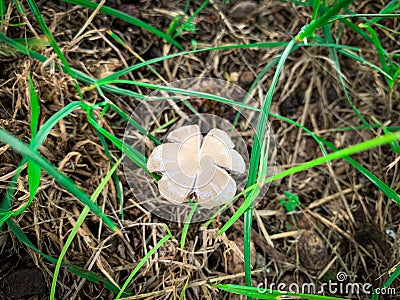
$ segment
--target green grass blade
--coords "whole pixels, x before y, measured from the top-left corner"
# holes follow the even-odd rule
[[[341,9],[353,2],[353,0],[339,0],[331,7],[319,18],[315,20],[305,27],[295,38],[296,41],[303,41],[304,39],[309,37],[313,35],[315,31],[328,23],[330,18],[337,14]]]
[[[103,5],[100,9],[100,11],[110,16],[118,18],[126,22],[136,26],[144,29],[156,35],[177,47],[178,49],[183,50],[183,47],[178,42],[168,35],[152,26],[147,23],[137,19],[127,14],[112,8]],[[94,10],[97,9],[98,5],[97,3],[85,0],[62,0],[62,2],[70,3],[76,5]]]
[[[160,145],[162,141],[160,141],[149,132],[144,129],[138,122],[133,119],[126,113],[116,105],[112,102],[104,102],[97,104],[93,107],[97,107],[97,106],[101,107],[106,105],[110,107],[112,109],[121,117],[128,122],[131,126],[139,131],[142,135],[147,136],[150,140],[154,142],[156,146]]]
[[[384,15],[388,17],[397,18],[400,16],[399,14],[384,14],[393,12],[396,6],[398,7],[400,5],[397,3],[393,3],[393,1],[391,5],[390,2],[381,12],[381,14],[357,14],[348,8],[345,8],[345,12],[350,14],[347,16],[355,17],[359,17],[365,24],[356,25],[344,19],[342,22],[359,34],[365,38],[369,43],[374,44],[378,51],[378,55],[381,62],[382,68],[389,74],[393,73],[394,65],[392,61],[391,57],[381,45],[380,41],[375,31],[370,26],[380,27],[383,31],[384,30],[397,34],[398,32],[377,23]],[[377,16],[372,21],[362,16],[372,16],[375,15]],[[393,83],[394,79],[387,76],[388,77],[384,79],[389,83]],[[370,36],[362,29],[365,28],[370,32]],[[390,63],[390,68],[386,66],[386,60]]]
[[[250,98],[251,93],[264,76],[264,75],[278,63],[280,59],[280,56],[273,59],[260,71],[255,79],[247,91],[246,95],[241,103],[245,103],[247,100],[249,96]],[[236,127],[237,124],[241,115],[241,113],[243,109],[241,107],[236,114],[235,118],[232,124],[233,127]]]
[[[30,107],[31,117],[30,124],[32,137],[31,138],[31,142],[30,146],[32,150],[37,153],[37,149],[33,149],[33,145],[32,142],[36,137],[37,132],[39,123],[40,105],[39,100],[36,93],[35,86],[31,76],[29,72],[28,78],[30,97]],[[41,177],[41,172],[40,167],[34,161],[28,160],[28,177],[29,197],[28,206],[32,202],[35,196],[39,186]]]
[[[382,69],[368,61],[364,59],[349,51],[345,50],[345,48],[343,47],[333,47],[333,45],[327,44],[326,44],[324,40],[316,36],[315,35],[314,39],[319,42],[325,43],[325,46],[332,48],[338,49],[338,52],[355,60],[367,65],[373,69],[379,72],[386,77],[391,80],[393,80],[392,76],[386,72]],[[356,50],[359,52],[360,49]]]
[[[244,103],[248,100],[247,99],[251,94],[251,93],[264,76],[264,75],[278,63],[281,57],[282,56],[278,56],[270,61],[258,74],[248,90],[247,93],[242,102]],[[236,127],[238,120],[239,122],[240,114],[243,108],[240,108],[236,114],[235,118],[233,122],[233,127]],[[291,51],[292,52],[296,50],[300,47],[299,44],[295,44],[297,45],[294,45]]]
[[[14,3],[16,7],[16,11],[17,9],[18,14],[22,15],[26,15],[26,13],[24,9],[24,8],[19,0],[13,0]]]
[[[378,127],[383,129],[381,130],[385,133],[389,133],[390,131],[389,129],[378,120],[375,117],[371,116],[371,120],[372,118],[374,122],[380,126]],[[398,154],[399,152],[400,154],[400,146],[398,142],[399,141],[395,141],[395,142],[390,143],[390,145],[393,151]]]
[[[297,122],[285,117],[270,112],[269,115],[276,118],[294,125],[298,127],[308,133],[317,143],[321,149],[322,153],[325,155],[327,155],[326,149],[325,148],[319,137],[306,127]]]
[[[257,180],[257,175],[260,165],[261,148],[266,135],[268,115],[274,93],[283,65],[295,44],[294,38],[287,46],[281,56],[279,61],[270,87],[263,103],[257,124],[254,137],[254,141],[251,152],[249,170],[247,182],[247,186],[255,184]],[[251,262],[250,245],[252,225],[252,204],[250,204],[245,213],[244,220],[244,260],[246,284],[251,287]],[[249,200],[250,198],[245,199]]]
[[[366,23],[375,25],[378,22],[374,22],[371,20],[365,19],[365,17],[374,17],[374,19],[393,18],[398,18],[400,15],[398,14],[387,13],[367,14],[360,14],[354,13],[352,14],[339,14],[333,17],[329,20],[329,23],[331,23],[338,20],[350,18],[362,18]]]
[[[400,139],[400,132],[395,132],[397,133],[392,133],[383,135],[372,139],[349,147],[316,159],[309,161],[297,166],[290,168],[275,175],[267,178],[263,183],[266,184],[285,177],[314,167],[325,163],[331,161],[348,156],[369,149],[383,145]],[[231,227],[240,217],[247,209],[252,203],[246,198],[244,202],[238,209],[235,213],[224,225],[218,232],[218,234],[221,234]],[[238,196],[242,195],[249,192],[253,190],[257,187],[257,184],[253,184],[253,185],[247,188],[241,193]]]
[[[45,62],[48,58],[32,50],[12,39],[0,32],[0,40],[1,40],[14,48],[18,51],[31,57],[41,62]],[[131,97],[134,97],[141,100],[145,98],[145,96],[135,92],[126,90],[112,86],[106,85],[102,88],[108,91],[113,92]],[[70,68],[76,78],[77,79],[89,84],[95,85],[96,80],[92,78],[78,70],[72,69]],[[62,66],[61,66],[63,70],[68,73],[68,70],[63,64]],[[54,67],[58,68],[57,66]]]
[[[316,20],[318,18],[320,5],[321,5],[321,0],[314,0],[313,8],[312,21]]]
[[[361,165],[349,156],[342,156],[348,162],[369,180],[378,188],[390,199],[394,201],[400,206],[400,196],[392,189],[385,183],[367,169]],[[311,135],[317,142],[323,150],[324,155],[327,155],[324,145],[334,151],[340,151],[334,145],[322,138],[315,135],[308,129],[295,121],[289,119],[282,116],[271,113],[269,114],[276,118],[297,126],[301,128]],[[248,192],[253,192],[253,186],[243,191],[232,199],[225,205],[218,210],[205,224],[205,227],[208,227],[215,218],[228,206],[232,202],[241,196],[246,194]],[[379,125],[368,125],[367,128],[363,128],[366,126],[359,126],[356,129],[372,129],[380,127]],[[400,131],[400,128],[387,128],[393,130]],[[353,128],[343,128],[340,130],[353,130]],[[255,198],[254,194],[247,196],[249,197]],[[253,200],[249,200],[250,203]]]
[[[242,44],[225,45],[214,47],[176,53],[146,61],[114,73],[98,81],[77,70],[72,69],[77,79],[87,83],[95,85],[96,82],[99,83],[103,80],[112,80],[124,75],[137,69],[143,67],[175,57],[178,57],[183,55],[197,53],[211,51],[220,51],[233,49],[256,48],[270,48],[283,47],[287,46],[288,42],[262,42],[264,43]],[[19,43],[11,39],[0,32],[0,39],[8,44],[20,52],[30,56],[44,63],[48,58],[30,49],[28,49]],[[108,91],[127,96],[134,97],[138,99],[143,99],[146,97],[140,94],[113,86],[106,85],[102,87]],[[340,45],[325,45],[321,43],[319,44],[309,44],[306,46],[336,47],[342,49],[357,51],[361,50],[355,47]],[[301,43],[297,45],[305,45]]]
[[[361,173],[379,189],[390,199],[394,201],[400,206],[400,196],[392,189],[385,183],[367,169],[361,165],[349,156],[343,156],[343,158],[347,161]],[[327,146],[329,148],[334,151],[339,151],[339,149],[337,148],[332,144],[324,139],[320,138],[319,138],[321,142]]]
[[[393,77],[388,73],[382,69],[373,64],[366,60],[360,57],[355,54],[348,51],[342,50],[337,50],[341,53],[355,60],[367,65],[373,69],[379,72],[391,81],[393,81]]]
[[[132,50],[120,37],[110,30],[108,32],[109,35],[126,49],[140,61],[143,62],[145,61],[142,57]],[[165,79],[151,66],[149,64],[148,68],[151,72],[157,76],[160,80],[166,83]]]
[[[4,0],[0,0],[0,25],[3,25],[5,22],[5,5]]]
[[[120,88],[115,86],[109,85],[105,85],[101,87],[107,91],[117,94],[135,98],[139,100],[143,100],[147,97],[144,95],[140,94],[133,91]],[[83,78],[78,78],[87,83],[90,83],[94,81],[91,77],[90,80],[87,80]],[[94,82],[93,86],[99,89],[97,90],[101,90],[100,89]]]
[[[129,145],[125,143],[104,129],[104,128],[100,127],[96,121],[90,117],[89,116],[88,121],[94,128],[108,139],[120,150],[125,154],[139,167],[148,172],[147,167],[147,158],[140,152]]]
[[[400,2],[397,0],[391,0],[380,12],[380,14],[390,14],[400,7]],[[381,17],[375,17],[370,21],[373,23],[377,23],[383,18]]]
[[[294,4],[297,5],[307,7],[309,7],[314,5],[314,0],[308,0],[304,1],[298,0],[281,0],[281,2]]]
[[[389,89],[391,92],[396,82],[398,82],[398,79],[400,75],[400,65],[395,71],[393,75],[393,76],[392,80],[393,79],[390,85],[389,84]]]
[[[362,126],[340,127],[342,128],[332,128],[332,131],[335,132],[344,131],[363,130],[370,130],[375,129],[383,127],[377,124],[371,124],[367,126],[360,125]],[[386,128],[390,131],[400,131],[400,126],[386,126]]]
[[[67,267],[68,271],[76,275],[86,279],[94,283],[102,284],[106,289],[116,294],[119,292],[119,288],[113,284],[113,283],[106,279],[93,272],[84,269],[78,266],[74,265],[70,263],[63,263],[63,266]],[[13,220],[10,219],[6,221],[9,228],[17,238],[21,242],[29,248],[43,257],[52,263],[56,264],[57,260],[56,259],[42,252],[34,245],[20,228],[15,224]],[[124,296],[131,296],[134,295],[130,292],[125,292]]]
[[[104,90],[118,94],[136,98],[142,100],[147,97],[138,93],[111,85],[106,84],[106,85],[101,84],[102,81],[111,81],[117,78],[142,67],[143,67],[175,57],[178,57],[187,54],[210,51],[220,51],[232,49],[253,48],[268,48],[283,47],[288,45],[288,42],[263,42],[265,43],[243,44],[226,45],[190,51],[186,51],[152,59],[135,65],[114,73],[106,77],[99,80],[96,80],[77,70],[73,69],[72,70],[77,79],[93,85],[93,88],[98,88],[100,94],[103,94],[99,86],[100,84]],[[10,45],[20,52],[30,56],[42,62],[46,62],[47,58],[34,51],[27,49],[22,45],[6,36],[0,32],[0,40],[2,40]],[[334,47],[342,50],[346,49],[355,51],[359,51],[361,50],[355,47],[334,44],[332,45],[327,45],[323,43],[315,44],[310,43],[306,45],[309,46]],[[372,67],[390,78],[390,75],[386,74],[376,66],[369,64]],[[346,55],[351,56],[346,52],[342,52]],[[305,45],[301,43],[295,46]],[[354,56],[362,61],[361,59],[354,55]]]
[[[121,218],[124,219],[124,212],[123,207],[124,197],[120,182],[117,173],[113,173],[112,175],[112,179],[114,182],[117,194],[120,209],[121,213]],[[105,138],[100,132],[96,130],[97,135],[103,147],[105,155],[109,159],[111,167],[111,169],[114,165],[114,159],[110,152]],[[94,115],[92,110],[89,112],[91,113],[90,118],[94,119]],[[102,113],[101,117],[102,119],[104,115]],[[104,114],[106,109],[104,109]]]
[[[37,133],[30,146],[33,151],[37,151],[44,141],[50,132],[59,121],[68,115],[77,108],[82,106],[82,102],[77,101],[69,104],[53,115],[49,119],[40,129]],[[4,212],[8,211],[11,205],[11,199],[14,193],[15,188],[15,184],[19,176],[23,166],[27,160],[24,156],[11,180],[11,183],[3,200],[2,207],[0,212],[0,216]],[[29,205],[29,202],[17,211],[8,216],[16,216],[22,213]],[[0,228],[2,227],[2,223],[0,220]]]
[[[116,79],[124,75],[143,67],[147,67],[149,65],[169,59],[181,56],[183,55],[192,54],[210,51],[218,51],[234,49],[253,48],[258,48],[256,47],[265,48],[270,48],[283,47],[287,46],[288,42],[262,42],[264,43],[243,44],[239,44],[225,45],[189,51],[184,51],[177,53],[172,54],[165,56],[155,58],[135,65],[116,72],[110,75],[99,80],[97,80],[98,85],[103,81],[108,81]]]
[[[44,48],[48,45],[47,41],[45,37],[40,37],[38,38],[16,38],[13,40],[27,48],[25,49],[32,50],[36,50],[36,51],[40,50]],[[19,52],[18,50],[17,50],[12,46],[5,42],[0,42],[0,56],[1,58],[14,57],[18,56]]]
[[[43,62],[47,60],[48,59],[44,56],[26,47],[22,44],[8,37],[4,34],[1,31],[0,33],[0,40],[4,41],[3,42],[16,49],[17,51],[22,53],[28,55],[33,58]]]
[[[153,254],[168,240],[172,237],[172,235],[169,231],[166,236],[165,236],[157,243],[155,247],[150,250],[140,261],[136,266],[127,279],[124,283],[117,296],[115,300],[121,299],[120,298],[124,291],[136,274],[145,263],[147,261],[148,261]]]
[[[75,101],[70,103],[58,111],[47,120],[43,125],[38,132],[36,137],[33,143],[34,149],[38,149],[42,144],[47,137],[51,130],[56,126],[58,122],[70,114],[76,109],[80,107],[84,107],[84,103],[83,103],[79,101]]]
[[[114,84],[118,83],[123,84],[128,84],[135,85],[152,89],[157,90],[165,91],[176,94],[188,95],[189,96],[203,98],[212,100],[234,106],[239,107],[245,108],[250,110],[259,111],[259,109],[244,104],[233,100],[228,99],[223,97],[208,93],[194,91],[178,88],[167,86],[157,85],[149,83],[129,80],[118,80],[102,81],[99,82],[99,86],[106,84]],[[166,98],[159,98],[159,100],[166,100]],[[182,98],[178,100],[183,100]]]
[[[15,38],[15,40],[29,49],[31,49],[35,51],[37,51],[41,50],[50,45],[47,40],[47,38],[43,36],[44,37],[32,38]]]
[[[94,204],[83,190],[76,186],[74,182],[69,178],[57,170],[53,165],[40,155],[36,153],[29,147],[24,143],[19,140],[11,134],[7,132],[0,128],[0,141],[10,145],[14,150],[24,156],[29,160],[33,161],[37,164],[51,176],[61,185],[65,188],[72,194],[80,200],[84,204],[89,206],[93,212],[98,216],[114,231],[119,231],[118,227],[114,224],[110,218],[104,214],[98,206]]]
[[[386,58],[387,56],[389,60],[390,65],[391,63],[390,58],[382,46],[378,37],[376,33],[369,25],[363,24],[363,28],[364,26],[370,34],[372,39],[372,41],[376,48],[378,57],[380,61],[382,69],[387,73],[391,75],[391,71],[387,63]],[[393,82],[385,77],[386,80],[388,84],[389,85]]]
[[[172,37],[173,37],[175,32],[176,32],[177,28],[182,25],[182,21],[184,16],[185,15],[179,14],[175,16],[169,26],[166,32],[166,34]]]
[[[175,38],[181,34],[186,28],[190,28],[194,25],[192,23],[194,18],[206,7],[209,2],[209,0],[205,0],[200,6],[187,20],[184,24],[178,27],[174,36],[174,38]]]
[[[196,203],[193,203],[192,208],[188,215],[186,221],[185,219],[184,226],[182,232],[180,244],[181,249],[183,249],[185,245],[186,237],[188,232],[189,226],[191,223],[191,221],[195,212],[196,211],[198,206],[198,202],[194,202]]]
[[[340,83],[342,87],[345,97],[348,103],[352,109],[364,125],[368,125],[367,121],[358,110],[354,105],[351,100],[343,77],[341,72],[340,61],[339,63],[339,58],[335,49],[333,48],[329,48],[329,51],[331,58],[335,64],[336,68],[336,72]],[[331,27],[330,25],[326,25],[322,27],[323,34],[325,35],[325,38],[328,43],[334,43],[333,38],[331,34]]]
[[[45,34],[50,44],[57,55],[60,59],[68,73],[74,80],[74,83],[77,90],[82,100],[83,100],[83,97],[80,90],[78,83],[75,78],[74,73],[70,67],[67,61],[58,45],[55,39],[43,18],[35,1],[36,0],[26,0],[44,34]]]
[[[400,196],[392,189],[386,184],[367,169],[361,165],[349,156],[342,157],[347,161],[375,185],[390,199],[396,202],[400,205]],[[279,115],[273,113],[269,113],[269,115],[280,120],[287,122],[296,126],[300,128],[306,132],[317,142],[325,156],[328,155],[325,149],[324,145],[334,151],[339,151],[340,149],[336,148],[334,145],[322,138],[317,136],[307,128],[295,121]],[[249,187],[233,198],[227,204],[223,206],[205,223],[205,227],[208,227],[215,218],[229,206],[232,202],[248,192],[252,192],[254,187]],[[357,130],[368,129],[368,130],[375,129],[381,127],[381,126],[377,124],[375,125],[360,126],[352,127],[338,128],[333,131],[347,131],[357,129]],[[389,130],[396,131],[400,131],[400,127],[392,127],[388,126],[390,127],[385,127]],[[255,198],[253,194],[253,198]]]
[[[342,24],[348,28],[352,29],[353,31],[363,37],[366,41],[371,42],[371,40],[368,34],[360,28],[354,23],[346,19],[343,19],[339,20]]]
[[[89,206],[86,205],[83,209],[75,224],[70,233],[65,243],[57,260],[52,282],[50,293],[50,300],[54,300],[55,298],[56,287],[58,275],[62,264],[63,259],[69,247],[90,210]],[[94,202],[95,202],[108,181],[114,173],[119,165],[122,161],[123,157],[121,157],[118,161],[110,170],[103,179],[90,198]]]
[[[4,223],[9,217],[16,216],[20,215],[30,204],[29,202],[22,207],[18,210],[14,212],[10,212],[9,210],[11,206],[11,200],[14,194],[17,181],[19,177],[23,167],[27,160],[25,157],[23,157],[12,178],[10,184],[8,188],[5,196],[1,204],[0,213],[0,229],[3,227]],[[59,121],[69,114],[74,110],[79,107],[84,103],[77,101],[69,104],[53,115],[49,119],[40,129],[37,134],[34,140],[32,141],[30,146],[33,151],[37,150],[41,145],[51,130]]]
[[[186,291],[188,287],[189,279],[189,277],[186,281],[184,286],[180,294],[179,300],[184,300],[186,299],[185,296]]]
[[[390,57],[383,47],[377,34],[372,28],[371,26],[363,24],[363,28],[364,26],[370,34],[371,36],[372,41],[376,47],[378,56],[383,70],[387,72],[388,73],[390,73],[390,70],[386,60],[386,57],[391,65],[392,63],[391,59]]]
[[[254,138],[254,143],[251,154],[250,161],[248,180],[248,184],[251,185],[255,183],[257,176],[257,172],[259,168],[259,164],[261,153],[261,147],[265,136],[267,125],[267,120],[275,88],[285,61],[290,53],[292,48],[296,44],[293,39],[288,45],[285,50],[282,54],[277,66],[277,68],[273,80],[262,105],[259,119],[257,123],[256,130]]]
[[[391,275],[388,279],[383,285],[382,288],[389,288],[389,287],[394,281],[394,280],[400,276],[400,264],[399,264]],[[373,298],[378,299],[379,296],[378,295],[376,292],[377,291],[374,291]]]

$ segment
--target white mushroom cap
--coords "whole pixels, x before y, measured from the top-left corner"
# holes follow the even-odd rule
[[[195,135],[200,134],[201,138],[202,138],[198,125],[187,125],[189,126],[184,126],[172,131],[168,134],[167,139],[170,143],[174,142],[182,144],[189,137]]]
[[[207,135],[204,139],[201,151],[201,155],[210,155],[214,158],[217,165],[226,169],[240,174],[244,173],[245,169],[245,163],[243,158],[237,151],[233,149],[234,145],[228,135],[223,131],[219,129],[212,129]]]
[[[151,172],[160,172],[160,173],[164,172],[168,169],[178,169],[177,155],[179,151],[180,145],[175,143],[166,143],[156,147],[152,152],[148,160],[147,165],[147,169]]]
[[[190,194],[195,194],[200,205],[206,208],[210,209],[216,206],[221,205],[233,198],[236,192],[236,183],[226,170],[237,173],[244,173],[245,169],[245,164],[241,155],[234,149],[234,145],[227,133],[219,129],[213,129],[203,138],[198,125],[189,125],[180,128],[171,132],[167,137],[168,143],[155,147],[148,160],[147,165],[149,171],[162,173],[162,178],[158,183],[158,185],[161,196],[174,203],[182,203],[188,200]]]
[[[206,185],[196,188],[195,192],[198,198],[198,201],[200,205],[209,209],[226,203],[235,196],[236,190],[236,182],[232,178],[226,171],[219,167],[215,167],[216,172],[211,180]]]

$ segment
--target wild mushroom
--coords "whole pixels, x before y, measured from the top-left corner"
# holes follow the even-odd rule
[[[185,203],[193,194],[200,206],[210,209],[223,204],[233,198],[236,192],[236,183],[227,171],[240,174],[245,172],[245,164],[241,155],[234,149],[234,145],[227,133],[222,130],[214,128],[203,138],[198,125],[190,125],[184,126],[171,132],[167,137],[168,142],[158,146],[154,149],[149,158],[147,163],[147,167],[150,172],[157,172],[162,174],[162,178],[158,182],[158,186],[161,196],[174,203]]]

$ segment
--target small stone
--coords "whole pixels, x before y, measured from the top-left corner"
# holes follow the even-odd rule
[[[122,4],[117,7],[118,10],[127,14],[135,18],[140,18],[140,11],[138,7],[132,4]],[[115,25],[119,27],[123,27],[126,31],[126,26],[129,26],[130,24],[120,19],[116,18],[114,22]]]
[[[234,21],[239,21],[244,20],[250,17],[255,13],[258,8],[257,4],[251,1],[244,1],[235,5],[232,9],[230,16]]]
[[[241,84],[246,86],[252,84],[255,78],[252,72],[248,71],[246,71],[241,74],[239,81]]]
[[[140,10],[136,5],[132,4],[124,3],[126,4],[122,4],[119,6],[119,10],[135,18],[141,17],[140,16]]]
[[[327,254],[327,250],[325,244],[318,234],[310,230],[306,230],[302,235],[299,240],[298,245],[298,249],[299,253],[300,261],[305,268],[311,270],[320,270],[326,266]]]

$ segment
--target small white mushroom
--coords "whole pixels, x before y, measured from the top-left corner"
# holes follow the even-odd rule
[[[245,169],[245,164],[241,155],[234,149],[234,145],[227,133],[219,129],[213,129],[203,138],[198,125],[189,125],[180,128],[171,132],[167,137],[168,143],[157,146],[153,151],[148,160],[147,165],[149,172],[157,172],[162,174],[162,178],[158,183],[159,190],[162,197],[174,203],[182,203],[188,200],[191,195],[195,195],[199,205],[209,209],[224,204],[232,198],[233,198],[236,192],[236,183],[226,170],[237,173],[244,173]]]

